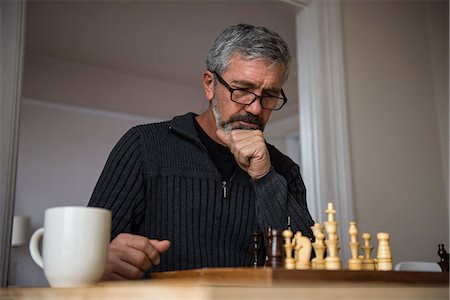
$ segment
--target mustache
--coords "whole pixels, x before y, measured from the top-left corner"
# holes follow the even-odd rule
[[[265,126],[264,122],[261,118],[250,113],[247,113],[243,115],[234,115],[229,118],[226,122],[224,122],[223,121],[224,125],[232,124],[232,123],[240,121],[245,122],[251,124],[257,125],[260,130],[263,130]]]

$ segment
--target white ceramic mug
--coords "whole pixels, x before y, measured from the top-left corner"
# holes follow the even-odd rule
[[[111,220],[111,212],[105,209],[89,207],[56,207],[45,210],[44,227],[36,230],[31,238],[29,246],[30,253],[34,261],[42,268],[51,287],[72,287],[92,285],[100,279],[104,271],[110,238]],[[39,242],[43,236],[42,255],[39,250]]]

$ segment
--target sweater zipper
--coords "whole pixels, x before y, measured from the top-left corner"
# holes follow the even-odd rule
[[[227,197],[227,183],[226,181],[222,181],[222,188],[223,198],[226,199]]]
[[[223,198],[226,199],[227,199],[228,195],[228,183],[232,181],[236,175],[237,173],[236,169],[233,174],[228,181],[228,182],[224,180],[222,182],[222,186],[221,186]]]

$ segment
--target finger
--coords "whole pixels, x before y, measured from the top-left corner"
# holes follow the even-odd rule
[[[145,272],[138,267],[125,261],[122,260],[114,265],[114,272],[109,276],[113,277],[115,277],[119,276],[128,279],[141,279]],[[114,274],[118,275],[116,276],[112,275]]]
[[[240,130],[240,131],[237,130],[230,133],[229,143],[229,147],[232,152],[239,151],[247,147],[256,148],[262,148],[260,149],[266,148],[264,139],[261,132],[259,131]]]
[[[233,135],[231,137],[233,145],[231,150],[235,156],[236,160],[240,162],[245,165],[249,164],[251,159],[255,158],[259,158],[263,156],[263,154],[266,150],[266,146],[264,140],[259,136],[244,134],[239,135]]]
[[[230,133],[228,133],[222,130],[223,129],[218,129],[216,132],[216,134],[219,139],[224,145],[229,146],[230,140]]]
[[[108,253],[108,259],[104,275],[103,276],[104,279],[109,280],[120,279],[116,276],[119,275],[124,278],[129,279],[138,279],[143,277],[144,271],[139,268],[139,267],[132,264],[125,260],[129,254],[130,250],[134,251],[134,249],[129,248],[124,250],[126,252],[121,252],[122,249],[115,249],[114,247],[110,247],[110,251]],[[126,253],[125,255],[122,253]],[[116,273],[116,275],[113,274]]]
[[[166,252],[170,247],[170,241],[166,240],[161,241],[152,239],[153,240],[149,240],[149,244],[152,245],[146,251],[147,254],[153,265],[159,265],[161,260],[160,259],[160,254]]]
[[[165,252],[169,250],[171,245],[171,242],[168,240],[160,240],[150,239],[150,241],[155,248],[157,249],[160,254]]]
[[[110,275],[108,279],[111,280],[118,281],[124,280],[128,279],[122,276],[117,273],[113,273],[111,274]]]
[[[112,257],[118,257],[123,261],[131,264],[139,268],[144,271],[150,268],[152,264],[149,258],[146,253],[146,249],[149,245],[148,238],[141,236],[124,233],[118,235],[111,243],[109,247],[109,251],[112,255]]]
[[[126,250],[126,252],[120,252],[119,256],[121,260],[130,264],[136,267],[145,272],[147,270],[152,267],[153,264],[151,258],[147,255],[147,251],[139,249],[134,248],[130,246]]]
[[[235,154],[235,158],[236,160],[239,164],[240,165],[246,168],[248,168],[250,165],[251,160],[253,156],[253,153],[252,149],[246,148],[241,148]]]

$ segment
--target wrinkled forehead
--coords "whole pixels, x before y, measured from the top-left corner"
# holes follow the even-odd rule
[[[234,54],[230,55],[230,56],[226,65],[222,73],[225,73],[233,64],[233,62],[241,61],[254,62],[261,62],[265,64],[266,64],[267,68],[272,69],[279,67],[283,68],[282,69],[283,75],[283,83],[287,80],[288,74],[287,66],[283,63],[279,61],[263,55],[246,55],[236,51]]]

